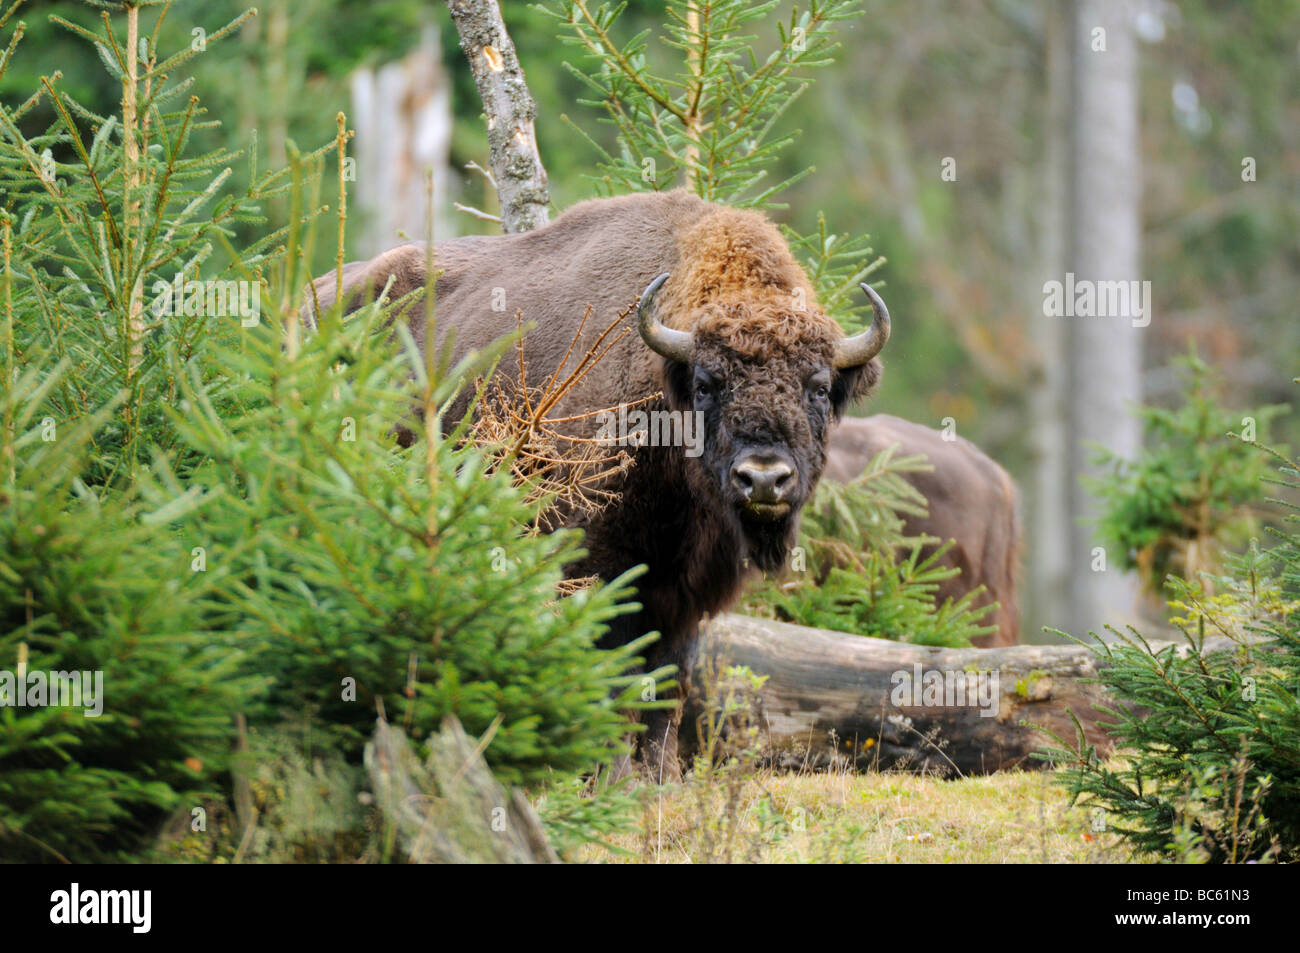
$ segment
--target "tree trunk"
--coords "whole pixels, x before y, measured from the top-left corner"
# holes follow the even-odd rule
[[[448,7],[459,34],[461,48],[471,67],[485,112],[492,173],[501,203],[501,221],[504,232],[511,233],[529,231],[547,224],[550,199],[547,176],[538,152],[534,127],[536,105],[527,87],[523,71],[495,0],[448,0]]]
[[[559,863],[559,859],[548,842],[544,828],[528,799],[517,789],[506,790],[497,782],[483,757],[479,740],[468,735],[454,715],[446,716],[439,731],[427,738],[427,756],[422,762],[401,729],[390,726],[381,713],[371,740],[365,745],[364,759],[376,803],[396,832],[410,864],[523,863]]]
[[[1062,319],[1042,314],[1042,287],[1047,280],[1059,280],[1066,270],[1064,243],[1067,215],[1067,112],[1070,82],[1068,10],[1051,5],[1044,10],[1046,97],[1042,133],[1044,144],[1043,173],[1035,225],[1039,252],[1033,279],[1028,283],[1030,328],[1037,359],[1030,397],[1031,431],[1031,460],[1027,495],[1026,546],[1032,557],[1024,562],[1027,576],[1021,632],[1027,642],[1058,641],[1042,632],[1044,626],[1062,626],[1069,603],[1071,558],[1071,510],[1065,389],[1065,330]]]
[[[264,90],[258,109],[263,118],[258,128],[264,129],[267,154],[267,168],[284,169],[288,164],[289,117],[291,94],[291,75],[296,64],[291,62],[290,39],[293,27],[289,0],[270,0],[262,59],[263,76],[257,86]],[[274,229],[286,225],[289,217],[287,196],[275,195],[268,199],[268,227]]]
[[[1134,12],[1128,0],[1075,0],[1072,23],[1072,105],[1070,135],[1070,211],[1067,242],[1068,270],[1077,282],[1130,282],[1139,279],[1141,175],[1137,99],[1137,50],[1132,21]],[[1105,316],[1095,313],[1058,318],[1066,324],[1067,405],[1069,409],[1069,475],[1072,481],[1070,603],[1067,624],[1074,635],[1102,630],[1102,623],[1122,624],[1136,620],[1137,581],[1118,569],[1119,552],[1096,553],[1093,527],[1088,521],[1097,512],[1090,494],[1077,478],[1099,471],[1088,463],[1094,444],[1131,458],[1141,447],[1141,430],[1131,411],[1141,397],[1141,333],[1132,315]]]
[[[448,198],[453,192],[449,158],[452,129],[451,86],[441,60],[436,29],[428,27],[418,47],[401,60],[377,68],[361,67],[351,76],[352,122],[356,130],[356,205],[362,228],[355,250],[359,257],[372,257],[396,245],[402,233],[410,240],[424,240],[430,232],[439,240],[453,236],[448,214]],[[429,203],[426,174],[432,168],[434,180],[433,223],[428,223]]]
[[[1049,739],[1034,726],[1045,728],[1073,743],[1076,734],[1070,712],[1082,722],[1089,740],[1104,754],[1111,750],[1094,705],[1107,699],[1099,686],[1087,680],[1097,677],[1097,656],[1085,646],[1068,645],[957,649],[934,648],[798,626],[770,620],[727,614],[703,624],[695,693],[688,702],[682,729],[683,750],[694,750],[694,734],[709,673],[730,665],[746,666],[756,674],[769,676],[759,695],[765,755],[775,766],[819,768],[846,766],[969,775],[1008,769],[1042,767],[1045,763],[1030,756]],[[1232,646],[1225,640],[1207,640],[1207,649]],[[934,696],[926,692],[940,678],[945,684]],[[967,689],[965,699],[958,697],[958,687]]]

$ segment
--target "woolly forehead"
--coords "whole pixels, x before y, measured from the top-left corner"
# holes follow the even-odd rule
[[[748,362],[764,363],[781,358],[788,362],[813,366],[831,366],[836,343],[843,333],[838,325],[811,303],[803,310],[792,309],[789,296],[779,301],[738,302],[726,305],[711,304],[703,307],[696,315],[693,328],[697,350],[729,352]]]

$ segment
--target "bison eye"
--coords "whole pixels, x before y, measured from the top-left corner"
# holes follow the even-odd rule
[[[806,392],[810,401],[818,404],[828,402],[830,398],[831,386],[830,376],[828,371],[823,370],[813,374],[806,384]]]
[[[713,399],[717,393],[718,382],[713,376],[697,369],[693,382],[693,394],[696,402],[706,402]]]

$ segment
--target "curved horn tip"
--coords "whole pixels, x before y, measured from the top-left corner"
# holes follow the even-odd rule
[[[639,304],[642,307],[648,304],[650,299],[655,295],[670,276],[670,272],[664,272],[652,280],[642,293]]]
[[[888,309],[883,300],[867,282],[860,282],[860,288],[872,303],[874,314],[873,325],[878,323],[884,326],[887,335],[890,324],[890,317]]]
[[[888,309],[883,300],[866,282],[861,282],[860,287],[871,303],[874,315],[872,325],[865,331],[852,337],[842,339],[837,346],[834,365],[838,368],[858,366],[866,363],[878,354],[890,337],[891,329],[891,321]]]
[[[654,351],[664,357],[683,363],[690,363],[694,347],[693,336],[690,332],[668,328],[658,321],[651,311],[651,303],[656,293],[669,278],[670,273],[666,272],[656,277],[646,288],[642,294],[637,307],[638,330],[646,344]]]

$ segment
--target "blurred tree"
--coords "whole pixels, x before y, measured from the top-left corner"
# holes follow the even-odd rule
[[[353,251],[360,258],[372,257],[400,242],[402,234],[419,241],[428,233],[430,205],[433,213],[432,234],[439,239],[456,235],[450,217],[450,197],[457,188],[457,177],[448,165],[453,119],[449,73],[442,61],[438,33],[431,24],[425,28],[420,44],[400,60],[379,66],[361,65],[351,74],[351,112],[349,118],[357,133],[351,150],[356,157],[353,219],[361,234],[352,241]],[[433,172],[433,196],[428,196],[427,169]]]
[[[1101,292],[1102,283],[1136,283],[1140,276],[1140,217],[1141,175],[1137,99],[1137,43],[1132,20],[1134,9],[1129,0],[1076,0],[1071,23],[1070,176],[1066,275],[1059,276],[1067,302],[1071,294],[1069,276],[1096,289],[1092,309],[1038,316],[1037,320],[1066,321],[1067,478],[1070,482],[1069,604],[1063,615],[1073,631],[1103,631],[1103,624],[1136,621],[1137,587],[1135,578],[1122,572],[1121,554],[1094,547],[1094,527],[1085,521],[1098,511],[1080,476],[1099,472],[1088,456],[1096,445],[1120,457],[1135,457],[1142,443],[1141,427],[1128,411],[1141,400],[1142,326],[1134,297],[1117,315]]]
[[[1043,624],[1052,624],[1058,607],[1067,605],[1070,581],[1070,542],[1071,536],[1067,448],[1065,376],[1053,370],[1065,367],[1065,323],[1060,320],[1044,320],[1040,309],[1038,319],[1029,321],[1030,335],[1039,360],[1029,380],[1029,455],[1025,499],[1029,511],[1024,521],[1029,551],[1034,555],[1026,564],[1026,634],[1035,633]],[[1039,183],[1040,198],[1035,224],[1041,238],[1038,255],[1032,256],[1039,282],[1025,281],[1028,314],[1040,300],[1042,284],[1066,272],[1065,256],[1068,146],[1066,136],[1071,62],[1067,43],[1069,8],[1055,4],[1045,16],[1043,36],[1045,95],[1042,117],[1044,145]]]

